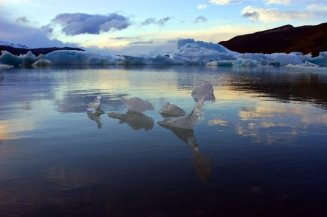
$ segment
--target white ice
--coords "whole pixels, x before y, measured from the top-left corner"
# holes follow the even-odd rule
[[[208,63],[213,61],[224,60],[229,60],[236,59],[236,53],[229,50],[223,46],[218,44],[202,42],[200,41],[195,41],[191,39],[187,40],[180,40],[179,42],[178,49],[171,55],[173,60],[180,62],[184,64],[189,64],[204,65]]]
[[[306,61],[317,65],[320,67],[327,67],[327,51],[321,52],[319,56],[313,58],[310,54],[304,55],[298,52],[294,52],[289,54],[283,53],[264,54],[260,53],[239,53],[231,51],[219,44],[211,43],[200,41],[196,41],[192,39],[182,39],[177,42],[177,49],[169,55],[147,56],[131,56],[121,55],[117,56],[111,55],[104,55],[88,52],[60,50],[36,57],[30,52],[25,55],[16,56],[4,51],[0,57],[0,63],[15,66],[29,66],[33,65],[38,67],[42,66],[55,65],[200,65],[217,66],[240,67],[273,66],[277,67],[289,65],[303,65]]]
[[[95,101],[89,103],[88,106],[87,111],[93,113],[95,113],[99,111],[100,110],[101,102],[101,96],[100,95],[96,96],[96,97]]]
[[[210,101],[215,101],[214,89],[213,88],[211,84],[207,81],[203,81],[201,82],[193,88],[192,93],[193,94],[191,94],[195,101],[196,102],[203,101],[201,102]]]
[[[192,111],[190,114],[185,116],[173,118],[167,118],[161,121],[158,121],[158,124],[165,127],[175,128],[186,129],[193,129],[193,128],[197,121],[200,115],[200,113],[205,101],[213,101],[215,100],[214,91],[212,86],[209,82],[205,81],[194,87],[191,94],[195,101],[196,102]]]
[[[185,111],[181,108],[174,104],[166,103],[162,108],[160,111],[160,114],[170,116],[181,116],[185,115]]]
[[[123,98],[122,97],[123,102],[127,105],[128,111],[139,112],[141,113],[147,110],[153,110],[154,108],[152,104],[149,101],[141,99],[137,97],[134,97],[129,99]]]

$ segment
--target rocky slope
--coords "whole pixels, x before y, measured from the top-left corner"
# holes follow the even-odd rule
[[[243,53],[269,53],[284,52],[288,53],[298,51],[304,53],[312,53],[315,57],[322,51],[327,51],[327,23],[322,23],[322,24],[311,26],[306,26],[294,27],[291,25],[287,25],[272,29],[268,30],[245,35],[237,36],[227,41],[218,42],[222,45],[231,50]]]

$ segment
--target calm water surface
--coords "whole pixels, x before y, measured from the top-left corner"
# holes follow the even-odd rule
[[[0,217],[41,217],[68,216],[117,217],[142,216],[146,217],[209,216],[236,217],[249,216],[254,217],[327,216],[327,73],[320,72],[302,73],[295,70],[272,69],[233,71],[229,69],[212,69],[195,67],[153,68],[131,67],[133,68],[85,69],[0,69]],[[215,103],[205,103],[198,121],[193,130],[180,130],[163,128],[156,123],[164,118],[158,112],[166,102],[175,103],[190,113],[195,103],[191,95],[192,88],[200,81],[210,81],[214,88],[216,99]],[[126,107],[120,97],[140,97],[154,104],[155,110],[145,112],[146,116],[122,121],[108,117],[107,112],[126,112]],[[86,113],[87,104],[99,93],[102,97],[102,108],[106,113],[97,118]]]

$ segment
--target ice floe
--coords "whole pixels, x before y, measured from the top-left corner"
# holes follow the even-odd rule
[[[139,112],[141,113],[147,110],[153,110],[154,108],[152,104],[149,101],[141,99],[137,97],[134,97],[129,99],[123,98],[122,97],[123,102],[127,105],[128,111]]]
[[[167,118],[161,121],[156,122],[161,126],[168,127],[186,129],[193,129],[194,126],[198,119],[200,115],[200,112],[204,104],[204,102],[209,101],[215,101],[214,91],[212,86],[209,82],[205,81],[194,87],[191,94],[195,101],[195,104],[193,109],[191,113],[185,116],[178,117],[174,118]]]
[[[100,111],[101,107],[101,96],[99,95],[97,96],[96,97],[95,101],[89,103],[88,106],[87,111],[92,113],[96,113]]]
[[[161,114],[165,116],[183,116],[185,115],[185,111],[181,108],[174,104],[170,104],[169,102],[167,103],[161,108],[160,113]]]

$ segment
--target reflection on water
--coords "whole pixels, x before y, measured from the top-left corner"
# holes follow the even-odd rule
[[[89,119],[96,122],[97,126],[97,128],[102,128],[101,115],[105,113],[101,110],[99,110],[95,112],[87,112],[87,115]]]
[[[138,112],[131,111],[127,111],[125,114],[113,112],[108,113],[108,116],[115,119],[119,119],[120,121],[120,123],[127,123],[131,128],[135,130],[139,130],[144,129],[145,131],[152,130],[152,129],[154,125],[154,120],[150,117],[145,115],[145,114]]]
[[[193,161],[194,167],[199,178],[204,181],[208,181],[213,166],[213,162],[212,158],[206,155],[201,153],[198,144],[197,144],[193,129],[187,129],[171,127],[167,126],[163,126],[171,131],[180,139],[191,149],[193,156]]]
[[[259,71],[233,71],[229,69],[192,67],[158,68],[116,68],[107,69],[5,69],[0,72],[5,77],[0,84],[0,216],[10,217],[63,216],[113,216],[117,217],[136,216],[291,216],[322,216],[326,214],[327,192],[326,188],[327,154],[326,142],[327,136],[327,74],[316,72],[303,73],[278,69],[263,69]],[[145,113],[126,111],[126,105],[122,99],[133,99],[134,95],[146,100],[154,106]],[[181,107],[189,115],[161,120],[160,109],[168,101]],[[199,81],[209,81],[216,100],[210,104],[205,104],[201,97],[202,89],[192,96],[192,90],[196,89]],[[87,113],[86,109],[97,95],[101,95],[101,112]],[[182,140],[192,152],[180,145]],[[104,111],[109,117],[100,117]]]

